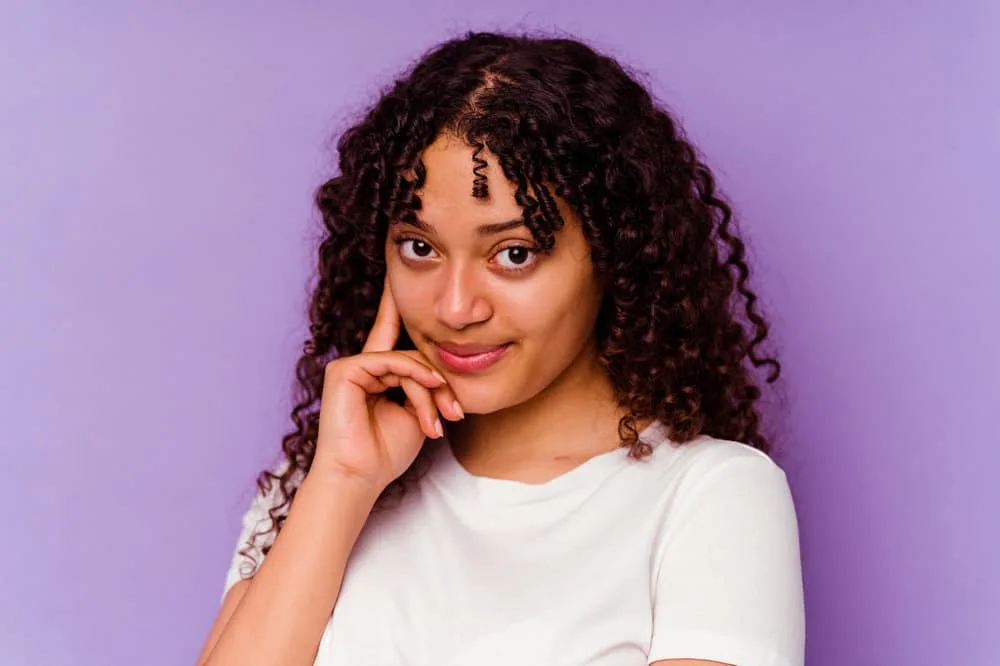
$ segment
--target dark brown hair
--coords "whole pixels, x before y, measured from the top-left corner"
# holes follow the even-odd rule
[[[298,399],[290,417],[296,427],[281,442],[287,463],[276,473],[262,471],[257,482],[262,493],[278,489],[270,529],[255,535],[273,543],[300,480],[314,459],[325,364],[334,357],[359,353],[375,317],[385,273],[384,243],[389,223],[419,210],[418,192],[426,174],[419,155],[443,131],[455,133],[475,148],[472,195],[487,197],[480,153],[488,147],[515,188],[526,223],[541,248],[552,248],[553,234],[563,223],[553,197],[564,199],[579,214],[594,266],[607,288],[596,331],[602,360],[628,415],[618,424],[622,442],[636,458],[648,455],[650,447],[637,439],[637,421],[654,417],[669,427],[673,441],[684,443],[701,434],[739,441],[768,453],[772,446],[763,433],[757,405],[761,392],[754,374],[763,369],[768,384],[778,379],[780,364],[759,350],[770,330],[749,287],[745,248],[733,225],[731,208],[719,195],[712,175],[669,113],[617,61],[573,39],[472,32],[433,48],[385,92],[360,122],[346,131],[337,143],[340,173],[319,188],[316,199],[325,226],[318,254],[318,275],[309,310],[310,332],[297,365]],[[379,503],[403,490],[415,473],[413,468],[388,486]]]

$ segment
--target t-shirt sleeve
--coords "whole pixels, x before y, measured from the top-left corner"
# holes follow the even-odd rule
[[[251,538],[255,532],[269,532],[272,526],[268,511],[279,503],[279,483],[273,480],[270,489],[266,494],[258,490],[248,509],[243,516],[241,530],[225,581],[222,596],[223,600],[230,589],[239,581],[250,577],[264,559],[263,548],[273,543],[275,534],[271,533],[258,536],[255,542],[251,543]],[[287,461],[279,465],[274,473],[281,474],[287,467]]]
[[[803,666],[804,660],[805,624],[800,550],[796,513],[784,471],[765,455],[753,452],[719,461],[678,496],[677,504],[661,533],[653,568],[653,627],[649,663],[665,659],[703,659],[741,666]]]

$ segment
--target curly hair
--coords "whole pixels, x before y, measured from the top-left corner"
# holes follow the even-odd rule
[[[770,329],[749,286],[745,246],[735,230],[731,207],[718,193],[714,178],[669,113],[617,61],[574,39],[470,32],[433,48],[389,88],[358,124],[347,130],[338,140],[339,174],[320,187],[315,197],[325,227],[318,252],[318,272],[309,310],[310,334],[296,367],[298,396],[291,417],[295,427],[281,442],[286,462],[274,472],[264,470],[256,481],[262,493],[278,482],[279,498],[270,510],[271,528],[253,536],[277,536],[299,483],[311,465],[315,451],[325,364],[334,357],[359,353],[376,316],[386,268],[384,244],[389,224],[414,216],[426,173],[420,155],[442,132],[462,137],[474,150],[472,196],[488,197],[482,151],[494,153],[504,174],[514,185],[525,223],[542,250],[553,248],[555,232],[564,224],[554,200],[559,196],[577,212],[590,247],[593,266],[605,286],[596,332],[600,357],[626,415],[619,422],[620,443],[637,459],[652,451],[638,436],[638,421],[653,418],[669,425],[672,441],[683,444],[702,434],[739,441],[770,454],[772,445],[762,432],[757,404],[761,394],[754,372],[766,369],[766,383],[778,380],[780,363],[760,350]],[[400,494],[419,473],[419,461],[385,490],[377,506]],[[400,347],[412,348],[404,329]]]

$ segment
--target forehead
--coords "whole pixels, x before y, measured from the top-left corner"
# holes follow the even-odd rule
[[[475,149],[458,138],[446,135],[436,140],[421,154],[426,173],[423,189],[419,191],[422,207],[420,218],[436,226],[458,224],[471,226],[521,217],[521,207],[516,203],[515,194],[516,188],[503,174],[495,155],[486,148],[475,159],[486,161],[485,166],[478,167],[474,157]],[[476,172],[486,178],[489,197],[484,199],[478,199],[472,195]]]

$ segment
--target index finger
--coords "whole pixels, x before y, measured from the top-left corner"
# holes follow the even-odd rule
[[[387,275],[384,282],[382,295],[375,321],[362,350],[364,352],[370,352],[389,351],[393,349],[399,339],[401,321],[397,307],[391,293]]]

